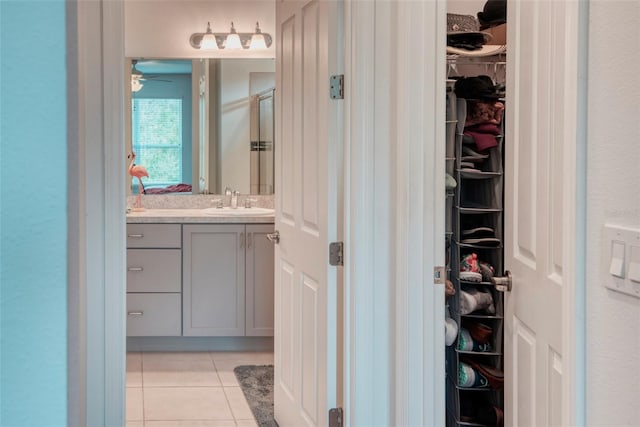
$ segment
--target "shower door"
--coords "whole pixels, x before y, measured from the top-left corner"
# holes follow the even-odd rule
[[[251,149],[250,194],[274,194],[274,188],[274,101],[275,89],[270,89],[252,97],[252,102],[251,115]]]

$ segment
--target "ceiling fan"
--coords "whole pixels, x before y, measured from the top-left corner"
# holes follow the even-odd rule
[[[131,79],[131,88],[132,92],[137,92],[141,90],[144,86],[143,82],[150,80],[162,82],[171,82],[171,80],[160,79],[161,75],[154,75],[144,74],[136,68],[138,61],[137,59],[132,60]]]

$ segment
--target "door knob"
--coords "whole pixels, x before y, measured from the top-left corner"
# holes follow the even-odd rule
[[[272,233],[268,233],[267,236],[268,240],[275,244],[278,244],[280,240],[280,235],[278,230],[277,230]]]
[[[498,291],[503,292],[511,292],[512,288],[512,275],[510,271],[505,271],[504,276],[500,277],[492,277],[491,280],[492,283]]]

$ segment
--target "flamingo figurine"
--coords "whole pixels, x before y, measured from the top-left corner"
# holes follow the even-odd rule
[[[139,184],[138,193],[134,207],[134,211],[143,211],[144,209],[142,206],[142,195],[145,191],[144,186],[142,182],[142,177],[150,177],[145,167],[141,165],[136,165],[135,162],[136,155],[134,150],[127,156],[131,161],[128,170],[129,175],[138,179]]]

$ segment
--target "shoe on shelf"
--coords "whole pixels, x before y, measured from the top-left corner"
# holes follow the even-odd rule
[[[501,240],[495,237],[467,237],[460,240],[460,243],[464,244],[481,245],[481,246],[494,247],[498,246],[502,243]]]
[[[481,282],[482,278],[477,257],[478,254],[472,253],[467,255],[463,256],[460,262],[460,269],[459,278],[462,280],[476,282]]]
[[[481,352],[492,352],[492,347],[489,342],[481,343],[478,342],[473,339],[471,334],[468,330],[464,328],[460,328],[460,331],[458,341],[458,350],[464,351]]]
[[[473,136],[464,134],[462,138],[462,144],[471,145],[475,145],[475,138],[474,140]]]
[[[449,279],[445,280],[445,295],[447,296],[451,296],[455,295],[456,292],[453,283]]]
[[[470,365],[460,361],[458,371],[458,386],[466,388],[489,388],[490,384],[489,380],[483,375],[477,371]]]
[[[471,368],[475,374],[476,377],[484,378],[492,389],[499,390],[503,388],[504,382],[504,375],[502,371],[478,362],[474,359],[465,357],[463,361],[460,362],[460,365],[465,365],[467,370]],[[484,383],[481,379],[479,382]]]
[[[458,332],[458,325],[455,320],[451,318],[450,313],[449,306],[448,303],[445,307],[445,342],[446,346],[451,346],[455,340],[457,336]]]
[[[473,321],[465,322],[464,327],[470,334],[473,340],[479,343],[483,344],[489,342],[491,338],[493,333],[493,329],[489,326],[485,324]]]
[[[496,312],[492,296],[490,292],[485,290],[481,290],[473,287],[469,287],[460,291],[460,313],[464,315],[480,310],[484,310],[490,314],[495,314]]]
[[[446,346],[451,346],[455,342],[457,335],[458,330],[458,326],[454,319],[450,318],[445,318],[445,342]]]
[[[451,190],[456,188],[457,184],[456,180],[450,174],[446,173],[445,180],[445,187],[447,190]]]
[[[493,427],[503,427],[504,423],[504,417],[502,409],[492,405],[481,408],[476,412],[475,419],[478,423]]]
[[[469,398],[460,399],[460,411],[461,421],[469,423],[480,424],[492,427],[502,427],[504,424],[504,417],[502,409],[495,406],[486,399],[475,396],[473,398],[469,397]]]
[[[495,273],[495,271],[493,267],[488,263],[484,261],[480,261],[479,263],[479,267],[482,278],[483,281],[490,282],[493,277],[494,277]]]
[[[463,146],[462,149],[462,154],[463,154],[462,158],[469,161],[480,161],[489,158],[489,155],[476,152],[469,146]]]
[[[471,170],[476,171],[475,165],[476,164],[470,161],[461,161],[460,166],[461,170]]]
[[[494,228],[485,226],[478,227],[474,227],[461,230],[461,236],[487,237],[495,237],[495,232]]]

